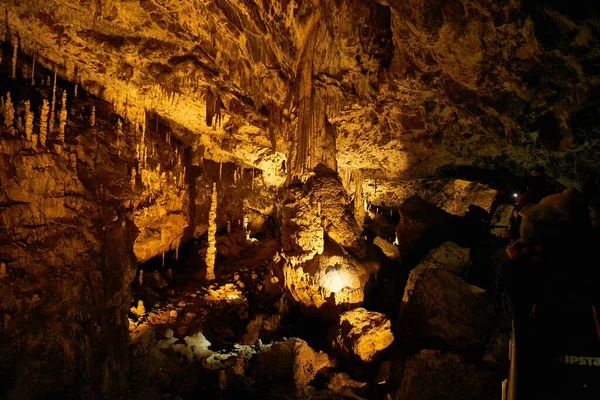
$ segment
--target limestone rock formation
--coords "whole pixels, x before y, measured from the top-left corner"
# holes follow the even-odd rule
[[[332,347],[345,356],[351,358],[356,357],[365,362],[372,362],[388,347],[392,344],[394,337],[391,331],[391,323],[389,319],[385,314],[369,311],[363,308],[356,308],[356,309],[342,313],[339,318],[337,325],[331,328],[329,335]]]
[[[214,280],[215,278],[214,267],[215,269],[216,245],[216,226],[217,204],[217,184],[213,182],[210,211],[209,214],[208,243],[208,247],[206,255],[206,280]]]
[[[453,242],[446,242],[439,247],[430,251],[425,257],[419,265],[411,270],[405,286],[404,293],[401,306],[404,307],[409,301],[416,283],[417,283],[421,274],[428,269],[438,269],[448,271],[458,276],[463,268],[469,260],[469,249],[460,247]]]
[[[315,312],[327,318],[335,318],[343,308],[361,303],[365,296],[365,288],[370,279],[373,279],[378,267],[377,263],[372,261],[362,262],[349,254],[333,241],[329,240],[325,244],[324,252],[313,259],[298,266],[284,261],[280,268],[285,287],[295,301],[299,303],[306,311]]]
[[[489,213],[498,191],[482,184],[459,179],[444,180],[436,179],[397,180],[399,181],[385,180],[365,179],[363,183],[362,192],[368,203],[378,206],[383,206],[393,208],[399,207],[409,198],[416,195],[428,202],[453,215],[464,216],[468,211],[470,205],[478,206]]]
[[[421,350],[420,352],[410,357],[406,361],[400,389],[397,398],[404,399],[436,400],[443,399],[451,400],[478,399],[488,399],[492,400],[501,398],[501,390],[500,379],[490,372],[481,367],[466,363],[460,355],[432,350]]]
[[[300,339],[290,339],[284,342],[280,342],[273,344],[271,348],[266,351],[260,352],[256,357],[256,363],[253,374],[256,379],[266,385],[270,383],[286,384],[301,392],[305,390],[307,385],[312,381],[320,369],[329,365],[329,357],[324,353],[315,351],[304,341]]]
[[[384,239],[378,236],[373,240],[373,243],[380,248],[387,257],[391,260],[396,261],[400,261],[401,257],[399,249],[395,245]]]
[[[494,318],[493,310],[489,304],[484,290],[466,283],[451,272],[439,269],[430,268],[423,271],[420,275],[408,300],[401,314],[400,329],[402,339],[418,348],[436,348],[460,352],[465,350],[482,349],[486,343]]]

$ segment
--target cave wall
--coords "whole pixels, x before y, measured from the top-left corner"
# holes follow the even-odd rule
[[[260,232],[268,215],[274,212],[276,190],[264,182],[262,171],[231,163],[217,163],[195,157],[194,149],[177,139],[174,134],[183,128],[149,111],[139,125],[119,115],[113,106],[39,65],[32,69],[32,60],[19,53],[20,61],[13,63],[12,48],[6,45],[0,65],[0,213],[0,261],[4,267],[0,272],[0,365],[2,394],[11,398],[55,396],[97,398],[112,398],[124,390],[129,379],[128,322],[131,288],[138,264],[160,255],[206,233],[211,183],[217,181],[219,193],[218,228],[225,232],[229,220],[235,228],[247,216],[251,233]]]

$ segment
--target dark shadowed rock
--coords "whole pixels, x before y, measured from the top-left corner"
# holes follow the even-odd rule
[[[482,349],[486,342],[494,317],[493,310],[488,304],[486,292],[482,289],[468,284],[452,273],[444,270],[434,269],[426,269],[421,274],[401,314],[400,329],[402,340],[410,343],[418,348],[429,347],[455,351]]]
[[[501,398],[501,389],[500,380],[490,372],[481,368],[464,362],[460,355],[432,350],[422,350],[417,354],[406,359],[405,367],[400,389],[398,393],[398,399],[433,400],[496,400]]]

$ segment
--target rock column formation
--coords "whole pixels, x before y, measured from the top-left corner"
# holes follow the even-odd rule
[[[211,204],[209,213],[208,242],[208,247],[206,255],[206,279],[210,281],[215,279],[214,269],[215,265],[216,253],[216,233],[217,227],[216,223],[217,213],[217,185],[215,181],[212,187]]]

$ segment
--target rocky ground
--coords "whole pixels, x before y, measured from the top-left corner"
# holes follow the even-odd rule
[[[364,306],[338,313],[336,320],[315,318],[313,314],[302,313],[291,294],[279,280],[276,269],[280,238],[247,239],[241,228],[228,233],[224,232],[217,237],[218,258],[215,281],[206,282],[201,265],[206,249],[200,242],[181,250],[177,262],[173,252],[141,266],[135,281],[132,305],[129,315],[130,346],[134,378],[132,397],[166,399],[205,397],[219,399],[248,398],[433,399],[500,399],[501,382],[507,374],[508,342],[507,327],[497,315],[490,297],[485,290],[465,282],[469,269],[474,269],[469,249],[449,240],[429,250],[414,269],[405,267],[388,255],[387,260],[394,269],[404,272],[390,282],[396,289],[404,287],[403,297],[383,298],[367,291]],[[378,218],[393,223],[382,211]],[[381,239],[394,249],[398,246]]]

